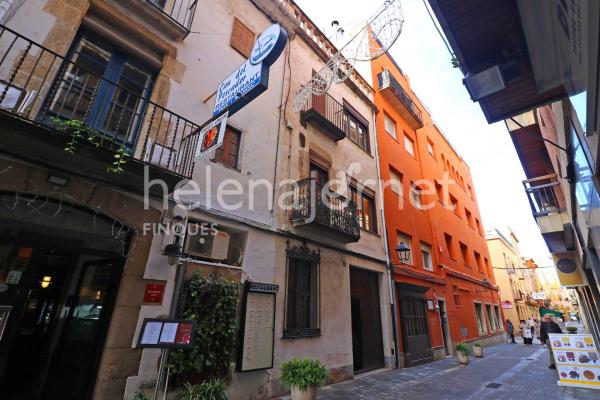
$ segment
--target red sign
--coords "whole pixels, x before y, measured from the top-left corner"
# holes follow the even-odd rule
[[[187,345],[191,343],[192,339],[193,329],[193,325],[189,323],[179,323],[177,329],[175,340],[175,344],[180,345]]]
[[[149,283],[145,285],[145,289],[143,301],[145,303],[163,304],[162,303],[165,287],[165,284],[151,284]]]
[[[512,309],[513,307],[512,303],[509,301],[504,301],[500,304],[502,304],[502,308],[505,309]]]

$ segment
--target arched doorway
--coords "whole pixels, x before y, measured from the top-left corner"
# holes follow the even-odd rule
[[[84,399],[90,396],[101,355],[129,243],[129,228],[99,211],[78,206],[66,200],[14,192],[0,194],[0,391],[3,399]]]

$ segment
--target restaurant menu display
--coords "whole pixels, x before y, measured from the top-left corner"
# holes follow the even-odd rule
[[[558,384],[562,386],[573,386],[600,389],[600,364],[599,353],[592,335],[588,334],[549,334],[550,341],[559,377]]]
[[[196,321],[169,320],[163,319],[148,318],[143,321],[138,340],[138,347],[161,348],[191,348],[193,339],[196,328]]]

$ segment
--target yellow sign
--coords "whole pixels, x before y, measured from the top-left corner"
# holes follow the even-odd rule
[[[550,341],[559,377],[558,385],[563,386],[571,386],[600,389],[600,363],[599,354],[592,335],[588,334],[549,334]]]
[[[556,265],[556,271],[561,285],[566,287],[581,286],[585,285],[576,255],[572,252],[565,253],[560,253],[552,254]]]

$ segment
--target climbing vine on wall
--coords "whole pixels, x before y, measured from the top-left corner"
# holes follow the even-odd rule
[[[198,373],[200,380],[207,380],[213,378],[224,378],[228,376],[233,361],[237,335],[237,323],[236,312],[238,297],[238,284],[217,274],[212,274],[203,277],[196,275],[186,283],[180,319],[197,320],[197,329],[191,349],[177,350],[170,353],[169,362],[170,370],[172,374]]]

